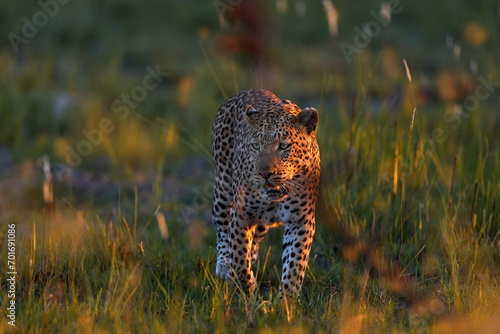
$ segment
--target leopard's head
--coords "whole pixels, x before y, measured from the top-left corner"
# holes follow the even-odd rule
[[[313,156],[313,144],[316,140],[314,134],[318,120],[318,112],[312,108],[308,108],[301,110],[295,105],[286,101],[276,105],[270,110],[257,110],[248,105],[246,112],[246,120],[250,125],[251,131],[245,142],[249,156],[251,174],[249,178],[250,184],[255,190],[260,191],[271,201],[280,201],[287,197],[290,193],[295,194],[306,187],[301,182],[301,176],[308,172]]]

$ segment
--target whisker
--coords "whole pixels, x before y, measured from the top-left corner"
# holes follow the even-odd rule
[[[285,188],[286,192],[291,192],[297,199],[298,197],[293,188],[292,187],[288,187],[288,186],[289,185],[285,184],[282,186]]]
[[[293,189],[290,189],[290,190],[294,196],[298,199],[298,195],[296,193]]]
[[[292,179],[288,180],[287,179],[287,184],[291,185],[292,187],[296,189],[305,191],[306,189],[307,188],[303,185],[294,180],[290,180]]]

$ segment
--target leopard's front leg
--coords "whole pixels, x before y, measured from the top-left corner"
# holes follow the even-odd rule
[[[261,240],[262,240],[267,233],[269,229],[269,226],[265,224],[260,224],[256,226],[255,232],[252,244],[251,257],[251,261],[253,264],[257,262],[258,258],[259,245]]]
[[[294,223],[292,222],[285,224],[282,259],[283,264],[282,275],[282,285],[280,288],[280,296],[283,296],[282,288],[284,288],[286,296],[296,297],[300,291],[308,262],[315,229],[315,220],[313,215],[312,219]]]
[[[228,197],[228,193],[230,194],[229,186],[220,176],[216,176],[214,191],[213,210],[212,208],[213,216],[213,220],[217,230],[217,258],[216,273],[220,278],[228,279],[230,272],[230,262],[229,233],[229,216],[231,205],[231,198]]]
[[[241,208],[236,206],[231,209],[229,228],[229,247],[231,254],[231,260],[232,276],[236,275],[236,279],[246,291],[253,292],[256,285],[254,276],[251,267],[251,251],[252,243],[255,232],[255,225],[251,224],[251,220],[244,218],[246,217]]]

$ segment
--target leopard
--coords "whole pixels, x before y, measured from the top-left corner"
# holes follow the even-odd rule
[[[315,228],[315,209],[318,195],[320,172],[320,153],[315,134],[318,121],[318,111],[313,108],[300,109],[297,105],[289,100],[282,100],[269,91],[260,89],[251,89],[242,91],[226,100],[217,111],[212,129],[211,142],[215,178],[214,184],[212,213],[217,235],[216,275],[227,281],[237,282],[246,291],[253,293],[256,287],[256,279],[251,267],[258,260],[259,244],[269,229],[280,225],[284,226],[281,260],[282,264],[281,283],[279,287],[279,296],[299,296],[309,259]]]

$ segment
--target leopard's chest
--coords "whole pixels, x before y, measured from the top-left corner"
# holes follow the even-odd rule
[[[263,193],[261,194],[257,191],[253,191],[249,192],[245,192],[243,197],[241,193],[238,199],[239,205],[239,213],[247,217],[256,224],[274,225],[278,223],[285,223],[291,221],[298,221],[304,210],[300,205],[300,201],[293,197],[288,197],[281,201],[277,202],[271,202],[267,200]]]

